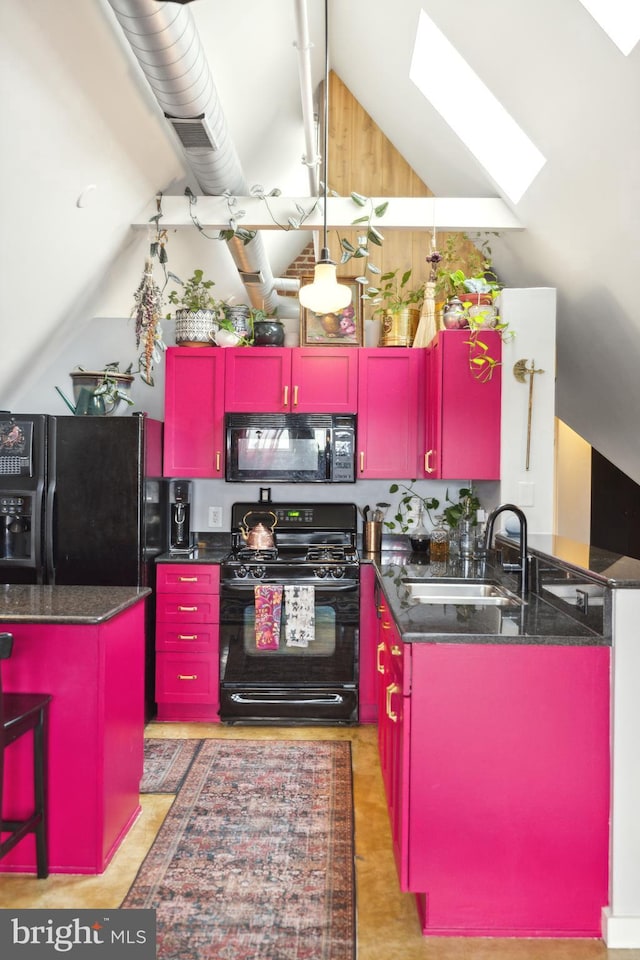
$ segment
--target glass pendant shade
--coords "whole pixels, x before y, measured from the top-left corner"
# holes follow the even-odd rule
[[[299,300],[302,306],[318,314],[323,314],[335,312],[348,306],[352,297],[351,290],[348,286],[337,283],[336,270],[336,265],[329,259],[327,250],[323,249],[321,259],[316,263],[313,282],[300,288],[299,295]]]

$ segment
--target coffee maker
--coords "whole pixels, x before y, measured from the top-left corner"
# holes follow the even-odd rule
[[[193,537],[190,531],[190,515],[191,485],[190,481],[178,480],[172,480],[169,484],[169,553],[189,554],[194,546]]]

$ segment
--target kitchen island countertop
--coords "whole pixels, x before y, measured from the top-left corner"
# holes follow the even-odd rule
[[[7,623],[97,624],[109,620],[150,594],[151,590],[147,587],[107,586],[36,585],[2,584],[0,588],[0,624]]]

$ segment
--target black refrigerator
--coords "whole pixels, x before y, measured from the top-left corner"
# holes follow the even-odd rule
[[[142,414],[121,417],[57,416],[0,413],[0,583],[154,586],[154,558],[165,549],[166,509],[165,484],[162,478],[162,450],[163,424]],[[153,603],[147,603],[147,651],[149,682],[147,713],[151,712],[153,655]]]

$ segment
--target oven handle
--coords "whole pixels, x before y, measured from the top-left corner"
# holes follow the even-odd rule
[[[356,591],[359,586],[358,580],[327,580],[320,583],[305,581],[283,581],[276,578],[268,578],[252,581],[222,579],[220,585],[221,589],[237,592],[253,592],[253,587],[260,584],[279,585],[309,585],[314,586],[316,593],[329,592],[343,592]]]
[[[290,704],[342,704],[345,699],[339,694],[332,694],[321,697],[312,696],[307,698],[303,697],[292,697],[272,698],[268,693],[262,696],[258,695],[249,696],[244,694],[233,693],[230,698],[233,702],[247,704],[262,704],[266,703],[277,704],[281,704],[285,703]]]

